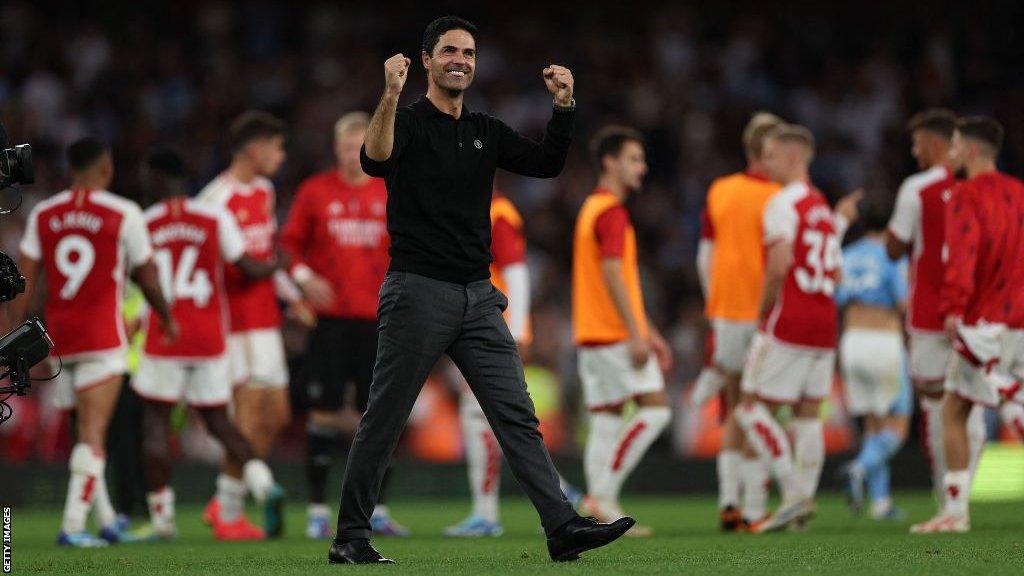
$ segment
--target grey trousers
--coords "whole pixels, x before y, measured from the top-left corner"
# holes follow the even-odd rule
[[[382,479],[421,387],[439,358],[446,352],[461,371],[480,404],[515,477],[538,512],[547,535],[577,515],[560,489],[559,479],[540,434],[534,406],[526,388],[522,365],[516,345],[502,316],[508,299],[487,280],[462,285],[436,280],[406,272],[389,272],[382,286],[378,314],[380,336],[367,409],[363,415],[350,450],[341,495],[337,534],[339,540],[371,537],[370,517],[379,493]]]

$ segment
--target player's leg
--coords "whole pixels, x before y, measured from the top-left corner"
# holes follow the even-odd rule
[[[1024,442],[1024,405],[1015,401],[1004,401],[1000,407],[1000,419],[1011,431],[1020,442]]]
[[[177,532],[175,518],[175,495],[170,483],[172,463],[169,451],[170,417],[174,404],[152,400],[144,400],[143,415],[143,465],[147,488],[147,502],[154,535],[159,538],[174,538]]]
[[[310,409],[306,428],[307,436],[306,475],[309,492],[306,535],[310,538],[323,539],[332,537],[333,530],[330,519],[330,510],[326,501],[326,487],[328,476],[339,454],[345,447],[347,440],[343,425],[342,411],[346,383],[350,375],[346,369],[351,362],[345,362],[351,354],[339,354],[337,350],[351,350],[351,342],[335,340],[341,337],[337,319],[321,317],[309,337],[307,360],[308,372],[307,387]]]
[[[629,374],[607,349],[612,347],[581,347],[578,351],[578,367],[584,402],[588,409],[588,434],[584,450],[584,467],[587,495],[584,499],[584,507],[588,513],[600,518],[604,516],[594,496],[613,453],[615,442],[624,428],[623,406],[628,397],[619,380]]]
[[[499,510],[500,472],[502,455],[496,439],[477,400],[466,384],[462,383],[463,389],[460,395],[459,417],[466,457],[467,470],[472,501],[472,510],[469,517],[458,524],[447,528],[444,533],[449,536],[464,537],[499,536],[503,531],[500,521]]]
[[[83,375],[90,373],[82,363],[69,369],[74,373],[72,378],[81,378],[82,384],[75,383],[77,426],[77,442],[72,450],[69,465],[71,474],[58,543],[62,545],[87,547],[103,545],[104,541],[93,538],[85,532],[86,520],[105,471],[105,451],[106,431],[120,391],[121,374],[108,375],[97,380],[85,381]],[[112,523],[117,518],[109,518]],[[101,529],[107,526],[101,523]]]
[[[250,357],[253,352],[248,331],[229,334],[227,345],[227,355],[232,397],[232,409],[231,416],[236,426],[247,439],[251,438],[256,422],[256,409],[253,405],[255,401],[252,391],[247,384],[251,378],[251,366]],[[247,532],[254,534],[260,530],[244,517],[244,507],[247,491],[242,479],[242,472],[239,466],[226,456],[221,462],[220,471],[217,477],[215,494],[204,510],[202,519],[216,530],[219,524],[248,524]]]
[[[921,411],[921,436],[924,450],[931,467],[933,486],[933,490],[940,509],[944,501],[944,493],[942,488],[946,467],[944,451],[941,409],[946,368],[949,362],[950,346],[944,334],[930,334],[911,332],[909,340],[910,364],[911,377],[918,399],[918,405]]]
[[[880,422],[880,429],[875,435],[876,441],[883,458],[879,464],[869,471],[866,477],[867,492],[871,502],[869,512],[871,518],[877,520],[899,520],[903,519],[903,513],[893,505],[890,487],[890,461],[906,440],[910,423],[911,403],[909,399],[905,402],[906,408],[894,409],[892,413]]]

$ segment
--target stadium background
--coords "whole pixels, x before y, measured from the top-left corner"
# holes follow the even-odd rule
[[[416,59],[422,27],[439,13],[459,13],[480,25],[478,70],[466,106],[492,112],[525,134],[540,134],[548,117],[549,100],[538,74],[544,63],[559,62],[574,70],[579,104],[577,139],[562,177],[547,182],[499,174],[499,184],[524,212],[532,275],[536,332],[530,379],[550,442],[567,476],[579,480],[579,395],[569,321],[571,230],[576,210],[595,182],[584,143],[597,128],[609,122],[632,124],[647,134],[650,173],[643,193],[631,199],[649,308],[675,349],[677,363],[669,380],[677,410],[673,427],[645,467],[661,473],[638,474],[631,486],[641,491],[713,490],[713,461],[706,460],[717,441],[713,410],[696,414],[685,407],[686,388],[700,367],[704,328],[694,261],[703,197],[712,178],[743,168],[739,131],[753,110],[768,109],[811,128],[819,141],[812,177],[831,199],[862,185],[873,195],[892,195],[899,180],[914,169],[902,123],[911,113],[927,106],[946,105],[959,112],[992,114],[1008,129],[1001,167],[1018,176],[1024,171],[1024,98],[1024,44],[1012,41],[1024,7],[1018,3],[928,4],[927,11],[906,3],[863,2],[844,6],[770,6],[743,2],[694,7],[646,2],[623,5],[525,4],[464,7],[446,2],[385,7],[375,3],[184,2],[100,8],[84,3],[4,3],[0,15],[0,115],[14,141],[33,144],[38,183],[26,189],[26,205],[0,225],[0,249],[15,254],[29,206],[67,185],[63,148],[75,138],[92,133],[111,143],[118,167],[114,191],[147,204],[138,182],[138,162],[156,145],[171,145],[186,155],[194,192],[219,172],[227,162],[225,127],[236,114],[251,107],[271,111],[289,122],[288,161],[277,179],[279,215],[283,220],[299,180],[332,164],[332,123],[346,110],[374,108],[382,87],[382,60],[399,50]],[[14,403],[17,417],[0,428],[0,458],[18,481],[4,495],[18,503],[55,503],[62,499],[68,436],[66,419],[47,407],[45,383]],[[426,389],[403,447],[394,492],[433,494],[463,490],[454,395],[437,381]],[[294,370],[296,419],[276,453],[277,464],[301,493],[302,419],[302,333],[293,327],[288,340]],[[925,484],[927,475],[923,457],[913,439],[895,463],[896,485]],[[838,403],[830,406],[830,447],[837,452],[849,447],[851,427]],[[177,449],[198,460],[211,458],[208,448],[184,435]],[[402,103],[422,94],[426,83],[417,63]],[[185,498],[206,499],[211,466],[196,490],[179,490]],[[179,469],[175,482],[191,482],[192,475]]]

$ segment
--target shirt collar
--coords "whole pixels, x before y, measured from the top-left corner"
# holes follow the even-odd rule
[[[419,115],[426,116],[438,115],[454,119],[451,115],[438,109],[424,94],[412,105],[413,110]],[[462,108],[462,112],[458,120],[461,120],[467,117],[470,112],[464,101]]]

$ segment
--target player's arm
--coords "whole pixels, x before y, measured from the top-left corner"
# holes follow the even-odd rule
[[[237,260],[233,264],[239,268],[247,278],[256,280],[268,278],[276,272],[279,268],[279,261],[276,257],[268,261],[262,261],[254,259],[244,254]]]
[[[622,258],[606,257],[601,260],[602,275],[614,305],[626,326],[630,342],[630,354],[635,368],[643,367],[651,351],[650,342],[643,337],[640,327],[640,320],[634,313],[629,300],[628,290],[626,285]]]
[[[178,339],[179,333],[179,328],[172,315],[171,310],[160,285],[157,268],[151,259],[132,269],[131,278],[141,290],[149,306],[156,312],[161,323],[161,327],[166,339],[172,342]]]
[[[792,263],[793,257],[793,243],[787,240],[780,240],[770,245],[767,251],[764,286],[762,293],[760,311],[760,318],[764,319],[770,312],[777,300],[786,276]]]
[[[895,261],[909,254],[912,239],[920,218],[920,205],[916,190],[910,187],[906,180],[898,192],[892,216],[885,233],[885,242],[887,253],[890,259]]]
[[[363,149],[363,159],[371,162],[362,162],[364,171],[373,176],[383,176],[388,170],[380,170],[389,168],[396,142],[396,116],[398,100],[408,76],[411,60],[402,54],[397,54],[385,61],[385,90],[368,126]],[[383,167],[381,163],[388,163]]]
[[[653,352],[660,368],[664,372],[670,370],[673,364],[673,355],[672,350],[667,341],[658,329],[652,319],[648,316],[647,321],[650,338],[651,351]]]
[[[500,121],[495,120],[499,131],[498,152],[498,167],[520,175],[541,178],[553,178],[560,174],[564,166],[572,136],[575,113],[573,95],[574,80],[570,71],[563,66],[551,65],[542,71],[543,80],[554,100],[554,107],[544,135],[539,143],[524,137]]]
[[[298,191],[280,236],[281,247],[291,259],[288,269],[290,275],[305,297],[316,309],[324,310],[333,307],[335,291],[329,282],[310,268],[303,259],[308,250],[316,248],[310,245],[313,227],[316,215],[310,199],[311,193],[308,184],[303,184]]]
[[[859,204],[864,196],[864,189],[857,189],[839,200],[836,205],[834,211],[835,215],[836,235],[841,243],[846,233],[851,225],[856,222],[859,217]]]
[[[975,277],[976,257],[980,241],[980,225],[971,203],[961,191],[955,189],[946,210],[946,228],[945,243],[948,253],[940,295],[940,305],[945,321],[945,330],[950,339],[956,338],[956,330],[963,316],[967,304],[975,290]]]
[[[714,228],[706,208],[701,212],[701,219],[700,240],[698,245],[696,265],[699,280],[704,298],[707,299],[710,285],[710,275],[714,254]]]

